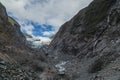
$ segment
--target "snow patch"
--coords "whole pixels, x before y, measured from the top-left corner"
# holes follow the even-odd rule
[[[67,61],[63,61],[59,63],[54,66],[58,69],[59,73],[64,73],[66,69],[64,66],[67,65],[65,64],[69,62]]]

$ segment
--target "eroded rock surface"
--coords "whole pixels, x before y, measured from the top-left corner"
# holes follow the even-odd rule
[[[55,55],[53,56],[55,60],[55,61],[59,62],[60,60],[63,61],[68,61],[68,62],[65,67],[66,67],[65,74],[69,75],[71,78],[71,80],[118,80],[120,79],[119,75],[120,75],[119,69],[120,65],[119,63],[120,55],[120,44],[119,46],[120,40],[120,29],[120,0],[94,0],[90,5],[82,10],[74,17],[69,21],[62,25],[62,26],[56,35],[51,43],[51,52],[53,52],[49,55]]]

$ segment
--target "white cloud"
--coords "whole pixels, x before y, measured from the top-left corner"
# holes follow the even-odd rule
[[[43,35],[46,36],[51,36],[55,34],[55,32],[53,31],[47,31],[43,32]]]
[[[17,20],[21,26],[21,30],[26,33],[32,36],[33,36],[33,30],[36,28],[31,24],[27,24],[29,23],[23,20]]]
[[[33,33],[34,26],[32,25],[25,25],[21,27],[22,31],[25,31],[27,34],[32,35],[33,35],[32,31]]]
[[[7,9],[7,11],[12,12],[14,16],[15,16],[20,19],[26,19],[31,20],[37,22],[42,25],[43,24],[48,24],[54,26],[56,30],[57,31],[61,25],[67,21],[71,18],[81,9],[87,6],[92,0],[68,0],[70,1],[66,0],[0,0],[6,7]]]

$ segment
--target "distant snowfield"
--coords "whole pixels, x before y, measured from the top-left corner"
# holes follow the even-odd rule
[[[43,38],[26,38],[26,40],[30,43],[32,48],[39,48],[44,45],[49,45],[51,41],[50,39],[45,40],[47,39],[44,40]]]

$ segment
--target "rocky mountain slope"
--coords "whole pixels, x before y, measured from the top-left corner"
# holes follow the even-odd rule
[[[55,58],[53,59],[54,63],[64,62],[67,63],[63,65],[65,69],[64,70],[65,74],[72,78],[69,80],[119,80],[120,78],[120,44],[120,0],[94,0],[89,6],[83,9],[75,16],[69,21],[62,25],[62,26],[58,32],[55,36],[53,40],[50,45],[50,52],[49,57]]]

